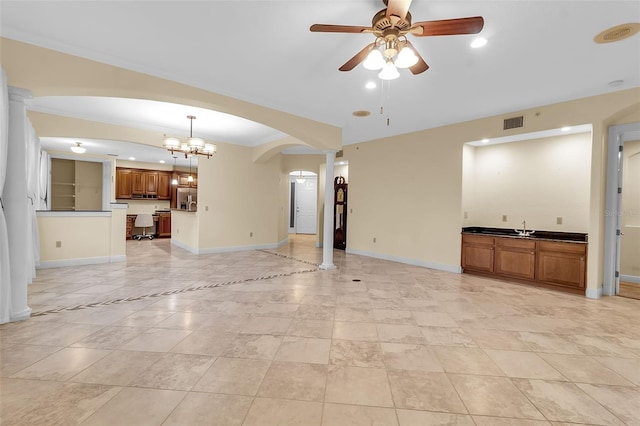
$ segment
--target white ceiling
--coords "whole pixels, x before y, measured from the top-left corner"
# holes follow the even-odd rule
[[[392,81],[384,97],[376,73],[359,67],[348,73],[336,69],[374,39],[368,34],[310,33],[309,26],[314,23],[369,25],[373,14],[384,7],[380,0],[132,1],[1,1],[0,32],[3,36],[157,76],[342,127],[343,145],[583,97],[640,86],[640,34],[616,43],[596,44],[592,38],[604,29],[623,23],[640,21],[640,1],[545,1],[541,0],[483,1],[436,1],[414,0],[410,8],[414,22],[481,15],[486,21],[481,35],[489,40],[483,49],[470,49],[473,36],[409,37],[431,68],[417,77],[402,69],[400,79]],[[34,98],[33,108],[64,114],[182,134],[188,131],[187,109],[170,110],[165,106],[95,98],[87,99]],[[193,135],[251,146],[277,138],[280,132],[251,123],[226,120],[199,119],[208,113],[198,111]],[[365,119],[352,116],[354,110],[368,110],[373,113]],[[379,83],[375,90],[364,89],[367,81]],[[620,86],[609,87],[609,81],[624,80]],[[379,114],[381,103],[385,108],[385,116]]]

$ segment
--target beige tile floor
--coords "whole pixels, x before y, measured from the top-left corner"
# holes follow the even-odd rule
[[[0,326],[0,421],[1,425],[62,424],[115,425],[492,425],[640,425],[640,300],[605,298],[598,300],[465,275],[453,274],[336,252],[337,271],[320,271],[314,266],[321,261],[321,250],[314,248],[312,237],[297,236],[279,250],[195,256],[171,245],[168,240],[128,242],[126,263],[40,270],[28,293],[34,316],[28,321]]]

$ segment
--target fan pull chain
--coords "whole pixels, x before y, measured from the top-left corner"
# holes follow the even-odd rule
[[[387,81],[387,104],[390,106],[391,102],[390,103],[391,93],[391,81]],[[386,125],[389,126],[390,126],[390,116],[389,111],[390,107],[389,107],[387,109],[387,114]]]

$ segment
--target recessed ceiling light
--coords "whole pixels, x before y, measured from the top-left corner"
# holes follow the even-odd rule
[[[163,160],[159,160],[160,163],[163,164],[166,162]]]
[[[490,141],[488,138],[485,138],[481,140],[481,142],[486,144],[487,143]]]
[[[608,86],[611,87],[615,87],[619,86],[623,84],[624,80],[618,79],[620,80],[614,80],[608,83]]]
[[[136,160],[135,159],[135,157],[129,157],[128,159],[132,161]]]
[[[571,129],[571,127],[567,126],[563,127],[560,130],[564,132],[570,131]]]
[[[479,38],[474,39],[471,44],[470,46],[473,48],[479,48],[485,46],[487,43],[487,39],[481,37],[477,37]]]
[[[370,81],[366,83],[365,87],[368,89],[373,89],[377,87],[376,83],[372,81]]]

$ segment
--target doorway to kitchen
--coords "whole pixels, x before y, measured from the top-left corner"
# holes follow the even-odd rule
[[[294,171],[289,174],[289,233],[294,234],[316,234],[317,230],[317,176],[315,173],[303,171]]]

